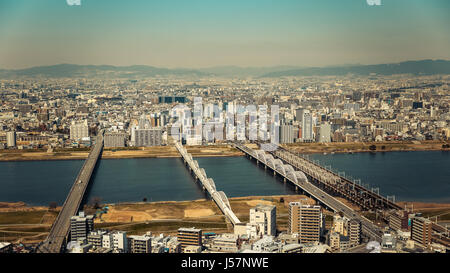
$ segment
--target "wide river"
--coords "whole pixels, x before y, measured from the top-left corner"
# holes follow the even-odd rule
[[[383,195],[395,195],[397,200],[437,202],[450,202],[450,152],[428,151],[426,152],[404,152],[344,154],[324,155],[319,154],[310,156],[326,165],[359,179],[372,187],[378,187]],[[141,201],[146,197],[148,201],[191,200],[203,198],[206,196],[184,166],[180,158],[150,158],[146,159],[121,159],[101,160],[94,176],[93,182],[88,194],[88,202],[97,197],[103,201],[112,203]],[[51,202],[62,204],[83,162],[79,160],[67,161],[40,161],[0,162],[0,202],[11,202],[22,201],[31,205],[47,205]],[[208,158],[197,158],[201,167],[205,169],[208,176],[214,179],[217,189],[225,192],[228,197],[234,197],[254,195],[267,195],[296,194],[292,187],[284,184],[269,173],[244,157],[210,157]]]

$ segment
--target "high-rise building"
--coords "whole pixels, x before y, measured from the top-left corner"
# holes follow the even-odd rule
[[[301,243],[307,243],[318,242],[320,239],[321,226],[322,222],[321,207],[316,205],[307,205],[300,202],[290,202],[289,205],[289,211],[288,232],[291,234],[298,234]]]
[[[125,147],[126,140],[127,136],[125,133],[121,133],[109,132],[104,135],[104,146],[107,147]]]
[[[319,134],[319,142],[331,142],[331,125],[327,123],[320,125]]]
[[[147,235],[144,235],[140,236],[128,236],[129,248],[129,252],[134,253],[151,253],[151,237]]]
[[[361,239],[362,227],[360,220],[356,219],[351,219],[348,223],[348,236],[350,241],[350,245],[352,246],[356,246],[360,244],[361,243]]]
[[[303,113],[305,109],[301,108],[297,108],[299,109],[296,109],[295,114],[295,120],[300,122],[301,123],[302,123],[303,117]]]
[[[73,140],[80,140],[83,138],[89,137],[89,130],[87,120],[82,121],[84,122],[79,123],[75,123],[75,121],[73,121],[70,127],[70,139]]]
[[[389,227],[394,230],[396,231],[401,230],[405,231],[409,229],[408,223],[409,221],[408,212],[406,211],[398,211],[389,216]]]
[[[411,229],[411,239],[416,242],[425,247],[427,247],[431,244],[432,226],[432,222],[428,219],[421,217],[417,217],[417,216],[412,218]]]
[[[135,132],[135,146],[141,147],[156,146],[160,146],[162,142],[162,132],[161,128],[153,128],[149,129],[136,129]]]
[[[313,124],[312,117],[312,116],[309,110],[305,110],[303,111],[302,126],[302,140],[305,141],[312,141],[313,139],[313,127],[312,122]]]
[[[189,228],[179,228],[178,231],[178,240],[181,246],[182,253],[183,251],[184,253],[184,248],[189,245],[194,246],[202,246],[202,231],[201,229]]]
[[[71,218],[70,229],[70,233],[71,241],[76,241],[79,239],[83,238],[87,239],[89,233],[93,230],[94,224],[94,215],[89,215],[85,216],[84,212],[80,212],[78,216],[72,216]]]
[[[259,234],[263,235],[267,235],[276,236],[276,206],[272,205],[258,205],[254,208],[250,209],[250,224],[258,226],[259,230]]]
[[[294,129],[293,125],[281,125],[279,129],[280,131],[280,143],[282,144],[289,143],[293,143],[294,141]]]
[[[16,133],[15,131],[11,131],[6,133],[6,137],[7,147],[15,147],[16,145]]]

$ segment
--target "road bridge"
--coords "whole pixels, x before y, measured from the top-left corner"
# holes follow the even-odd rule
[[[37,252],[44,253],[59,253],[64,251],[69,236],[70,228],[70,223],[71,217],[76,215],[79,210],[87,188],[90,182],[92,174],[103,150],[103,130],[101,130],[96,138],[95,143],[76,178],[64,203],[56,219],[53,224],[47,239],[37,248]]]
[[[230,221],[234,225],[240,222],[232,210],[227,197],[223,191],[217,191],[215,184],[212,178],[208,178],[204,169],[199,167],[198,161],[192,159],[192,155],[188,153],[186,149],[178,142],[176,142],[175,145],[182,158],[186,165],[189,169],[196,180],[199,180],[204,190],[208,191],[208,192],[219,208]]]

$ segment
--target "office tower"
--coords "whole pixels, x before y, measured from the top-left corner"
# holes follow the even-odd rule
[[[136,129],[135,132],[135,142],[136,140],[135,146],[141,147],[156,146],[160,146],[162,142],[162,130],[159,128],[153,128],[149,129]]]
[[[299,202],[290,202],[289,205],[289,211],[288,232],[291,234],[298,234],[301,243],[310,243],[314,242],[319,241],[320,237],[321,225],[322,221],[321,216],[321,210],[320,206],[314,205],[306,205]]]
[[[254,208],[250,209],[250,224],[258,226],[260,234],[264,235],[268,235],[275,236],[276,234],[276,206],[272,205],[258,205]]]
[[[147,235],[142,235],[144,236],[130,236],[128,237],[129,247],[129,252],[134,253],[151,253],[151,237]]]
[[[127,136],[125,133],[119,133],[109,132],[111,133],[106,133],[104,136],[104,146],[107,147],[125,147],[126,140]]]
[[[70,127],[70,139],[73,140],[81,140],[82,138],[89,137],[89,133],[87,120],[82,121],[84,122],[79,123],[75,123],[75,121],[73,121]]]
[[[89,233],[93,230],[94,222],[94,215],[89,215],[85,216],[84,212],[80,212],[78,216],[72,216],[71,218],[70,229],[71,241],[76,241],[81,238],[85,238],[87,239]]]
[[[313,121],[312,120],[312,116],[309,110],[304,110],[303,114],[302,123],[302,140],[305,141],[312,141],[313,139],[313,130],[312,125]]]
[[[432,222],[428,219],[426,219],[422,217],[417,217],[412,218],[411,229],[411,239],[425,247],[427,247],[430,243],[431,245],[432,226]]]
[[[295,142],[294,141],[294,129],[293,125],[281,125],[279,129],[280,131],[280,144],[291,143]]]
[[[7,147],[15,147],[16,145],[16,132],[14,131],[10,131],[12,132],[7,132],[6,135]]]
[[[189,245],[194,246],[202,246],[202,231],[201,229],[189,228],[179,228],[178,231],[178,240],[181,246],[182,253],[183,251],[184,253],[184,248]]]
[[[295,115],[295,120],[300,122],[301,124],[303,119],[303,115],[304,109],[302,108],[298,108],[297,110],[296,108]]]
[[[331,125],[327,123],[320,125],[319,134],[319,142],[331,142]]]
[[[362,226],[360,220],[356,219],[351,219],[348,223],[348,236],[350,241],[350,245],[352,246],[356,246],[360,244],[361,242],[361,238]]]

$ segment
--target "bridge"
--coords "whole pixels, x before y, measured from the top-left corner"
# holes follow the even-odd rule
[[[364,210],[370,210],[374,211],[381,210],[401,210],[402,208],[392,201],[384,197],[379,194],[379,188],[368,189],[361,184],[360,180],[351,180],[345,177],[340,173],[336,173],[331,170],[331,168],[325,168],[301,155],[288,150],[280,146],[272,144],[264,144],[267,145],[273,145],[269,153],[274,157],[279,159],[284,162],[293,166],[295,170],[299,170],[306,174],[309,180],[320,188],[335,195],[340,196],[348,200],[357,205]]]
[[[37,252],[46,253],[59,253],[64,251],[69,234],[71,217],[76,215],[80,208],[81,203],[83,199],[91,178],[93,172],[103,149],[103,131],[102,129],[96,138],[95,143],[76,178],[64,203],[56,219],[53,224],[49,234],[45,241],[38,247]]]
[[[223,191],[217,191],[215,184],[212,178],[208,178],[204,169],[199,167],[198,161],[193,160],[192,156],[187,151],[179,142],[175,142],[175,146],[182,157],[184,162],[196,180],[199,180],[204,190],[207,190],[210,195],[220,209],[233,225],[241,222],[236,216],[232,210],[227,197]]]
[[[307,175],[302,171],[285,162],[279,158],[274,158],[273,155],[262,150],[254,150],[240,143],[234,143],[233,145],[251,159],[255,159],[258,165],[261,164],[265,169],[269,169],[273,171],[275,175],[279,175],[285,181],[289,181],[298,189],[300,189],[318,201],[319,203],[335,212],[342,212],[347,218],[360,220],[363,233],[371,239],[381,241],[382,231],[368,219],[360,215],[354,210],[327,193],[309,181]]]

